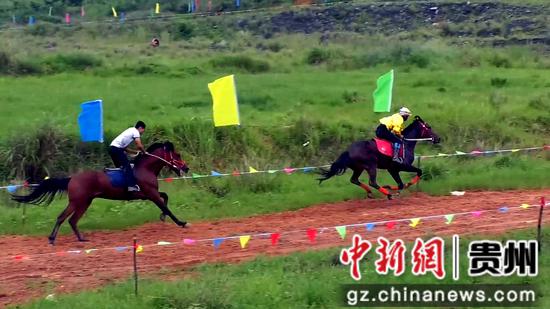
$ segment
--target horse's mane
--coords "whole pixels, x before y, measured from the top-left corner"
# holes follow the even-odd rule
[[[419,116],[415,116],[415,118],[413,122],[411,123],[403,130],[402,134],[404,135],[408,133],[412,130],[418,126],[418,123],[424,123],[424,122]]]
[[[169,141],[167,141],[163,143],[158,142],[153,144],[149,146],[146,150],[149,153],[151,153],[160,148],[164,148],[168,151],[174,151],[174,145]],[[138,164],[142,159],[146,157],[145,155],[141,154],[135,158],[135,164]]]

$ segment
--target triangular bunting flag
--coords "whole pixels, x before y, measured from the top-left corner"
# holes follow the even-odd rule
[[[159,241],[158,243],[157,241],[157,245],[161,246],[166,245],[170,245],[173,243],[164,241]]]
[[[375,225],[374,223],[367,223],[366,226],[367,231],[372,231],[374,229]]]
[[[525,209],[529,208],[531,206],[528,204],[521,204],[520,208]]]
[[[258,171],[252,167],[249,166],[249,173],[258,173]]]
[[[211,176],[216,176],[214,177],[221,176],[222,176],[222,174],[218,172],[214,171],[211,171]]]
[[[167,178],[163,180],[168,183],[174,182],[172,181],[175,179],[172,178]]]
[[[268,173],[272,174],[277,172],[280,170],[268,170]]]
[[[296,170],[293,168],[288,167],[283,169],[285,173],[290,174],[291,174]]]
[[[446,223],[447,224],[451,224],[453,220],[454,216],[454,214],[448,214],[450,215],[445,215]]]
[[[232,173],[232,176],[240,176],[241,175],[239,171],[238,170],[234,170]]]
[[[82,253],[81,252],[81,250],[70,250],[68,251],[67,252],[67,253],[76,254]]]
[[[387,229],[393,229],[395,227],[396,223],[395,221],[389,221],[391,222],[387,222],[386,225]]]
[[[276,245],[277,244],[280,237],[280,234],[278,233],[272,233],[271,236],[271,241],[272,245]]]
[[[420,223],[420,218],[416,218],[409,220],[412,222],[408,225],[414,228]]]
[[[15,193],[17,190],[17,186],[13,185],[9,185],[8,187],[7,185],[7,191],[10,193]]]
[[[213,245],[215,249],[219,248],[219,247],[224,240],[223,238],[218,238],[213,240]]]
[[[121,252],[121,251],[125,251],[128,247],[124,246],[119,246],[121,247],[115,247],[115,250]]]
[[[336,229],[342,239],[345,239],[346,233],[346,226],[338,226],[340,227],[336,227]]]
[[[137,245],[136,249],[136,253],[140,253],[143,252],[143,246],[141,245]]]
[[[314,243],[316,238],[317,232],[317,230],[312,228],[311,228],[307,230],[307,235],[311,242]]]
[[[243,247],[243,250],[246,246],[251,237],[250,235],[246,235],[244,236],[240,236],[240,243],[242,249]]]
[[[482,211],[473,211],[472,214],[474,217],[479,217],[482,213]]]
[[[512,149],[511,152],[516,152],[520,151],[520,149]]]
[[[442,153],[438,153],[437,157],[438,156],[439,157],[448,156],[448,154]]]
[[[455,151],[455,154],[460,155],[464,155],[467,153],[460,151]]]
[[[94,251],[97,251],[99,249],[87,249],[86,248],[85,253],[88,254]]]
[[[200,178],[204,176],[194,173],[192,173],[192,178]]]
[[[303,167],[303,172],[306,173],[310,172],[311,171],[315,169],[312,167],[305,167],[304,169]]]
[[[184,238],[183,243],[187,245],[191,245],[195,243],[196,241],[192,239],[185,239]]]
[[[503,213],[507,212],[509,208],[505,206],[504,206],[500,208],[499,207],[499,211]]]

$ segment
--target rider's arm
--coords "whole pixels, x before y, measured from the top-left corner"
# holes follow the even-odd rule
[[[142,143],[140,138],[135,138],[134,140],[136,144],[137,147],[141,152],[146,153],[146,151]]]

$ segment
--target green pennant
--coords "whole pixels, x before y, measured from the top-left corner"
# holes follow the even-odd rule
[[[451,215],[445,215],[446,220],[447,220],[446,224],[451,224],[452,220],[453,222],[454,214],[449,214]]]
[[[342,239],[345,239],[346,233],[346,226],[337,226],[339,227],[335,227],[335,228],[339,234]]]

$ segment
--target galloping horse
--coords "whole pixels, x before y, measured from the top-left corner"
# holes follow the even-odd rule
[[[388,189],[398,192],[418,182],[422,174],[422,170],[413,166],[414,156],[414,150],[418,139],[429,139],[435,144],[440,142],[439,136],[432,131],[431,127],[418,116],[415,116],[415,120],[403,130],[405,160],[403,164],[393,161],[391,156],[385,155],[379,151],[375,140],[359,141],[352,144],[331,166],[329,170],[322,170],[321,174],[323,177],[318,179],[320,183],[336,175],[342,175],[348,167],[354,171],[350,182],[364,189],[367,193],[367,198],[374,198],[369,186],[377,189],[389,199],[393,197]],[[377,169],[386,169],[397,183],[398,187],[392,186],[388,186],[380,187],[376,182]],[[414,172],[418,175],[410,182],[404,185],[399,175],[399,171]],[[365,169],[369,175],[369,185],[367,185],[359,181],[359,177],[362,173]]]
[[[185,227],[187,223],[178,219],[168,208],[168,195],[164,192],[159,192],[157,176],[164,166],[168,166],[180,176],[182,171],[187,173],[189,169],[179,154],[175,150],[173,144],[169,142],[152,144],[147,150],[147,154],[141,154],[136,158],[134,172],[141,191],[137,192],[129,192],[125,190],[125,185],[115,187],[108,174],[102,171],[85,171],[68,178],[58,178],[46,179],[32,189],[31,194],[24,196],[12,196],[13,200],[23,203],[38,204],[50,204],[57,193],[67,191],[69,202],[67,207],[58,217],[54,228],[49,237],[49,243],[53,245],[61,224],[70,216],[69,222],[75,235],[79,241],[87,241],[78,230],[77,224],[90,205],[93,199],[100,198],[115,200],[149,200],[156,204],[161,210],[161,221],[168,215],[178,226]]]

